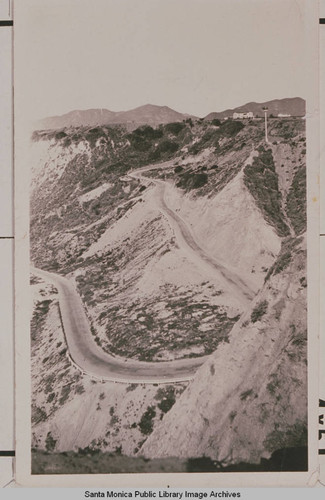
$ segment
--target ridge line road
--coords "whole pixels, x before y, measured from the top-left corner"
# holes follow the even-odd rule
[[[101,347],[97,345],[91,332],[89,322],[81,299],[72,282],[64,276],[32,267],[31,272],[51,283],[59,290],[59,304],[63,329],[67,344],[70,358],[75,366],[88,375],[97,378],[114,382],[131,383],[148,383],[146,384],[181,382],[192,380],[197,370],[209,357],[189,358],[171,361],[151,362],[142,362],[111,355],[103,351]],[[161,167],[156,165],[128,173],[133,178],[149,180],[155,184],[157,191],[157,203],[161,212],[166,216],[173,228],[179,243],[195,262],[212,271],[217,272],[221,280],[243,305],[247,306],[254,296],[253,292],[234,272],[227,269],[215,259],[204,252],[197,242],[184,220],[168,207],[164,198],[166,183],[160,180],[145,177],[141,176],[141,172]]]

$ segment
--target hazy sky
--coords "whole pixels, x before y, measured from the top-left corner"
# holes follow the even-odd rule
[[[64,0],[15,0],[15,15],[17,79],[23,87],[31,119],[64,113],[74,109],[105,108],[115,111],[130,109],[148,103],[168,106],[179,111],[201,116],[252,101],[260,102],[275,98],[305,96],[306,77],[303,64],[304,36],[303,13],[306,0]]]

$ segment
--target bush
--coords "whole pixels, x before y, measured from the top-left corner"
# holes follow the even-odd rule
[[[279,236],[286,236],[290,233],[288,227],[284,221],[281,204],[281,195],[278,184],[278,178],[275,167],[271,150],[259,147],[259,156],[254,158],[252,165],[246,165],[244,172],[244,183],[254,198],[258,207],[259,207],[267,221],[272,224]]]
[[[185,124],[181,122],[172,122],[174,123],[170,123],[165,126],[165,130],[170,133],[171,133],[176,136],[185,128]]]
[[[157,148],[158,151],[162,153],[173,153],[177,151],[178,149],[178,144],[175,142],[167,139],[162,141],[161,142]]]
[[[55,396],[55,393],[53,392],[51,392],[48,397],[47,400],[48,403],[50,403],[54,400]]]
[[[150,140],[160,138],[163,136],[163,131],[160,129],[155,129],[148,125],[143,126],[139,127],[135,130],[134,130],[130,136],[131,139],[137,137],[141,137],[141,138]]]
[[[51,432],[48,432],[47,435],[45,442],[45,444],[46,450],[50,452],[54,450],[57,442],[52,436]]]
[[[205,172],[199,173],[187,172],[182,175],[176,185],[180,188],[188,190],[195,189],[197,189],[204,186],[208,181],[208,176]]]
[[[296,234],[299,235],[303,233],[306,229],[306,173],[305,166],[300,166],[298,170],[295,174],[287,197],[286,204],[287,213],[290,219]]]
[[[180,166],[176,166],[174,170],[175,173],[179,173],[183,171],[183,167],[179,165]]]
[[[55,139],[58,140],[63,139],[67,137],[67,135],[64,131],[60,131],[55,134]]]
[[[268,302],[265,300],[258,303],[253,310],[251,314],[251,321],[254,323],[258,321],[264,316],[267,311],[268,306]]]
[[[175,390],[173,386],[168,386],[165,388],[159,388],[155,397],[156,400],[160,400],[159,404],[158,402],[158,407],[163,413],[167,413],[172,407],[176,401],[175,392]]]
[[[288,267],[292,261],[293,253],[298,245],[302,242],[302,238],[301,237],[297,238],[286,238],[282,243],[281,250],[276,260],[269,270],[265,278],[265,282],[273,275],[278,274]]]
[[[244,127],[245,126],[241,121],[235,120],[228,120],[222,124],[222,129],[224,134],[230,136],[234,136],[238,134]]]
[[[44,409],[45,408],[43,408],[33,405],[32,408],[32,423],[37,424],[41,422],[43,422],[47,420],[47,415]]]
[[[142,434],[149,435],[153,430],[153,420],[156,415],[155,407],[153,406],[149,406],[144,414],[143,414],[139,423],[139,427],[142,433]]]
[[[297,419],[295,423],[291,426],[287,426],[281,422],[281,427],[276,429],[267,435],[263,445],[267,451],[272,452],[283,448],[294,447],[300,447],[307,446],[307,427],[305,422]]]

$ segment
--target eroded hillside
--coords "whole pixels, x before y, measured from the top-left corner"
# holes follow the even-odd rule
[[[33,170],[31,209],[31,255],[35,266],[67,277],[75,286],[82,299],[90,326],[92,341],[108,353],[136,360],[158,362],[211,355],[182,395],[185,385],[174,384],[159,390],[151,385],[122,385],[95,381],[70,365],[68,348],[61,327],[56,289],[47,284],[34,282],[38,292],[32,325],[34,443],[37,448],[60,451],[87,448],[151,456],[207,456],[230,463],[239,461],[254,462],[280,448],[305,445],[306,431],[306,286],[304,233],[306,229],[305,192],[305,142],[304,121],[300,119],[269,120],[269,145],[264,142],[263,121],[188,120],[156,127],[144,126],[130,132],[120,126],[81,127],[35,132],[33,138]],[[64,421],[78,417],[80,433],[64,430]]]
[[[234,327],[229,337],[229,343],[225,343],[217,349],[203,367],[198,370],[194,381],[183,394],[169,413],[143,446],[140,453],[150,457],[165,456],[208,456],[226,464],[240,462],[258,462],[261,456],[267,456],[276,450],[290,447],[307,446],[307,401],[306,384],[307,380],[306,353],[307,340],[306,307],[305,243],[304,238],[295,238],[287,241],[275,264],[270,271],[263,286],[248,310]]]

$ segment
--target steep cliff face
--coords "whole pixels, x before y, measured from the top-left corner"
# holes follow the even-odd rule
[[[277,449],[293,446],[306,445],[307,402],[306,385],[306,307],[305,242],[303,238],[288,240],[264,285],[248,310],[234,327],[230,335],[229,342],[219,346],[197,373],[195,379],[142,447],[139,453],[149,457],[158,456],[207,456],[230,463],[242,461],[255,463]]]

